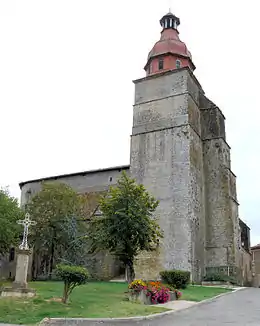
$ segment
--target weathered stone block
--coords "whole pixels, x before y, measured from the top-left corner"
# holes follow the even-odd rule
[[[1,292],[1,296],[4,297],[34,297],[36,294],[36,290],[34,289],[29,288],[9,287],[4,287]]]
[[[147,305],[150,305],[151,303],[151,298],[148,296],[147,296],[145,291],[141,291],[141,292],[135,294],[131,294],[129,295],[129,299],[131,302],[135,302]]]

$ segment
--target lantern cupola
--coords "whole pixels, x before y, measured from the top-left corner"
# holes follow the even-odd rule
[[[161,37],[159,41],[155,43],[155,44],[151,51],[149,52],[147,62],[144,68],[147,76],[159,73],[170,70],[179,69],[183,67],[189,67],[193,71],[195,70],[195,66],[192,61],[192,57],[185,43],[180,40],[179,36],[178,27],[180,24],[180,19],[170,12],[161,18],[160,25],[162,26]]]

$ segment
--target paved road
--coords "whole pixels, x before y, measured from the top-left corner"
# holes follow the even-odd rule
[[[139,322],[125,323],[115,323],[112,325],[125,326],[130,326],[128,325],[139,326],[223,326],[260,326],[260,289],[252,288],[238,291],[218,298],[210,302],[199,305],[196,305],[190,308],[156,319]]]
[[[250,288],[249,289],[241,290],[234,293],[223,296],[208,303],[194,306],[185,310],[164,316],[156,319],[143,321],[120,323],[114,321],[112,324],[105,323],[101,325],[112,326],[116,325],[119,326],[127,326],[131,325],[136,326],[183,326],[241,326],[260,326],[260,289]],[[85,325],[100,325],[100,323],[90,323]],[[67,322],[62,325],[69,325]]]
[[[250,288],[249,289],[241,290],[234,293],[223,296],[209,303],[198,305],[171,315],[166,316],[160,320],[147,321],[140,325],[151,326],[155,326],[159,325],[168,326],[226,326],[260,326],[260,289]]]

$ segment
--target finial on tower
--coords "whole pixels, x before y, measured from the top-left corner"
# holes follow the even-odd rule
[[[171,11],[172,7],[171,9],[172,1],[173,0],[168,0],[169,8],[169,13],[172,13],[172,9]]]

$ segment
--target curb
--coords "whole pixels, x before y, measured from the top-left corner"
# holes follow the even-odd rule
[[[246,287],[240,287],[242,288],[238,288],[233,290],[229,292],[223,293],[211,298],[207,299],[197,302],[197,304],[195,306],[202,304],[206,304],[211,302],[215,300],[216,299],[220,298],[220,297],[232,294],[238,291],[241,291],[247,289]]]
[[[44,318],[37,326],[58,325],[79,325],[86,326],[85,322],[89,322],[93,325],[102,324],[113,325],[118,323],[134,321],[138,321],[151,320],[163,317],[167,315],[179,313],[179,312],[196,307],[200,305],[207,304],[212,302],[221,297],[232,294],[238,291],[242,291],[248,288],[239,288],[232,291],[220,294],[214,297],[200,301],[193,305],[184,308],[179,310],[172,310],[160,313],[144,316],[129,317],[121,318]]]

